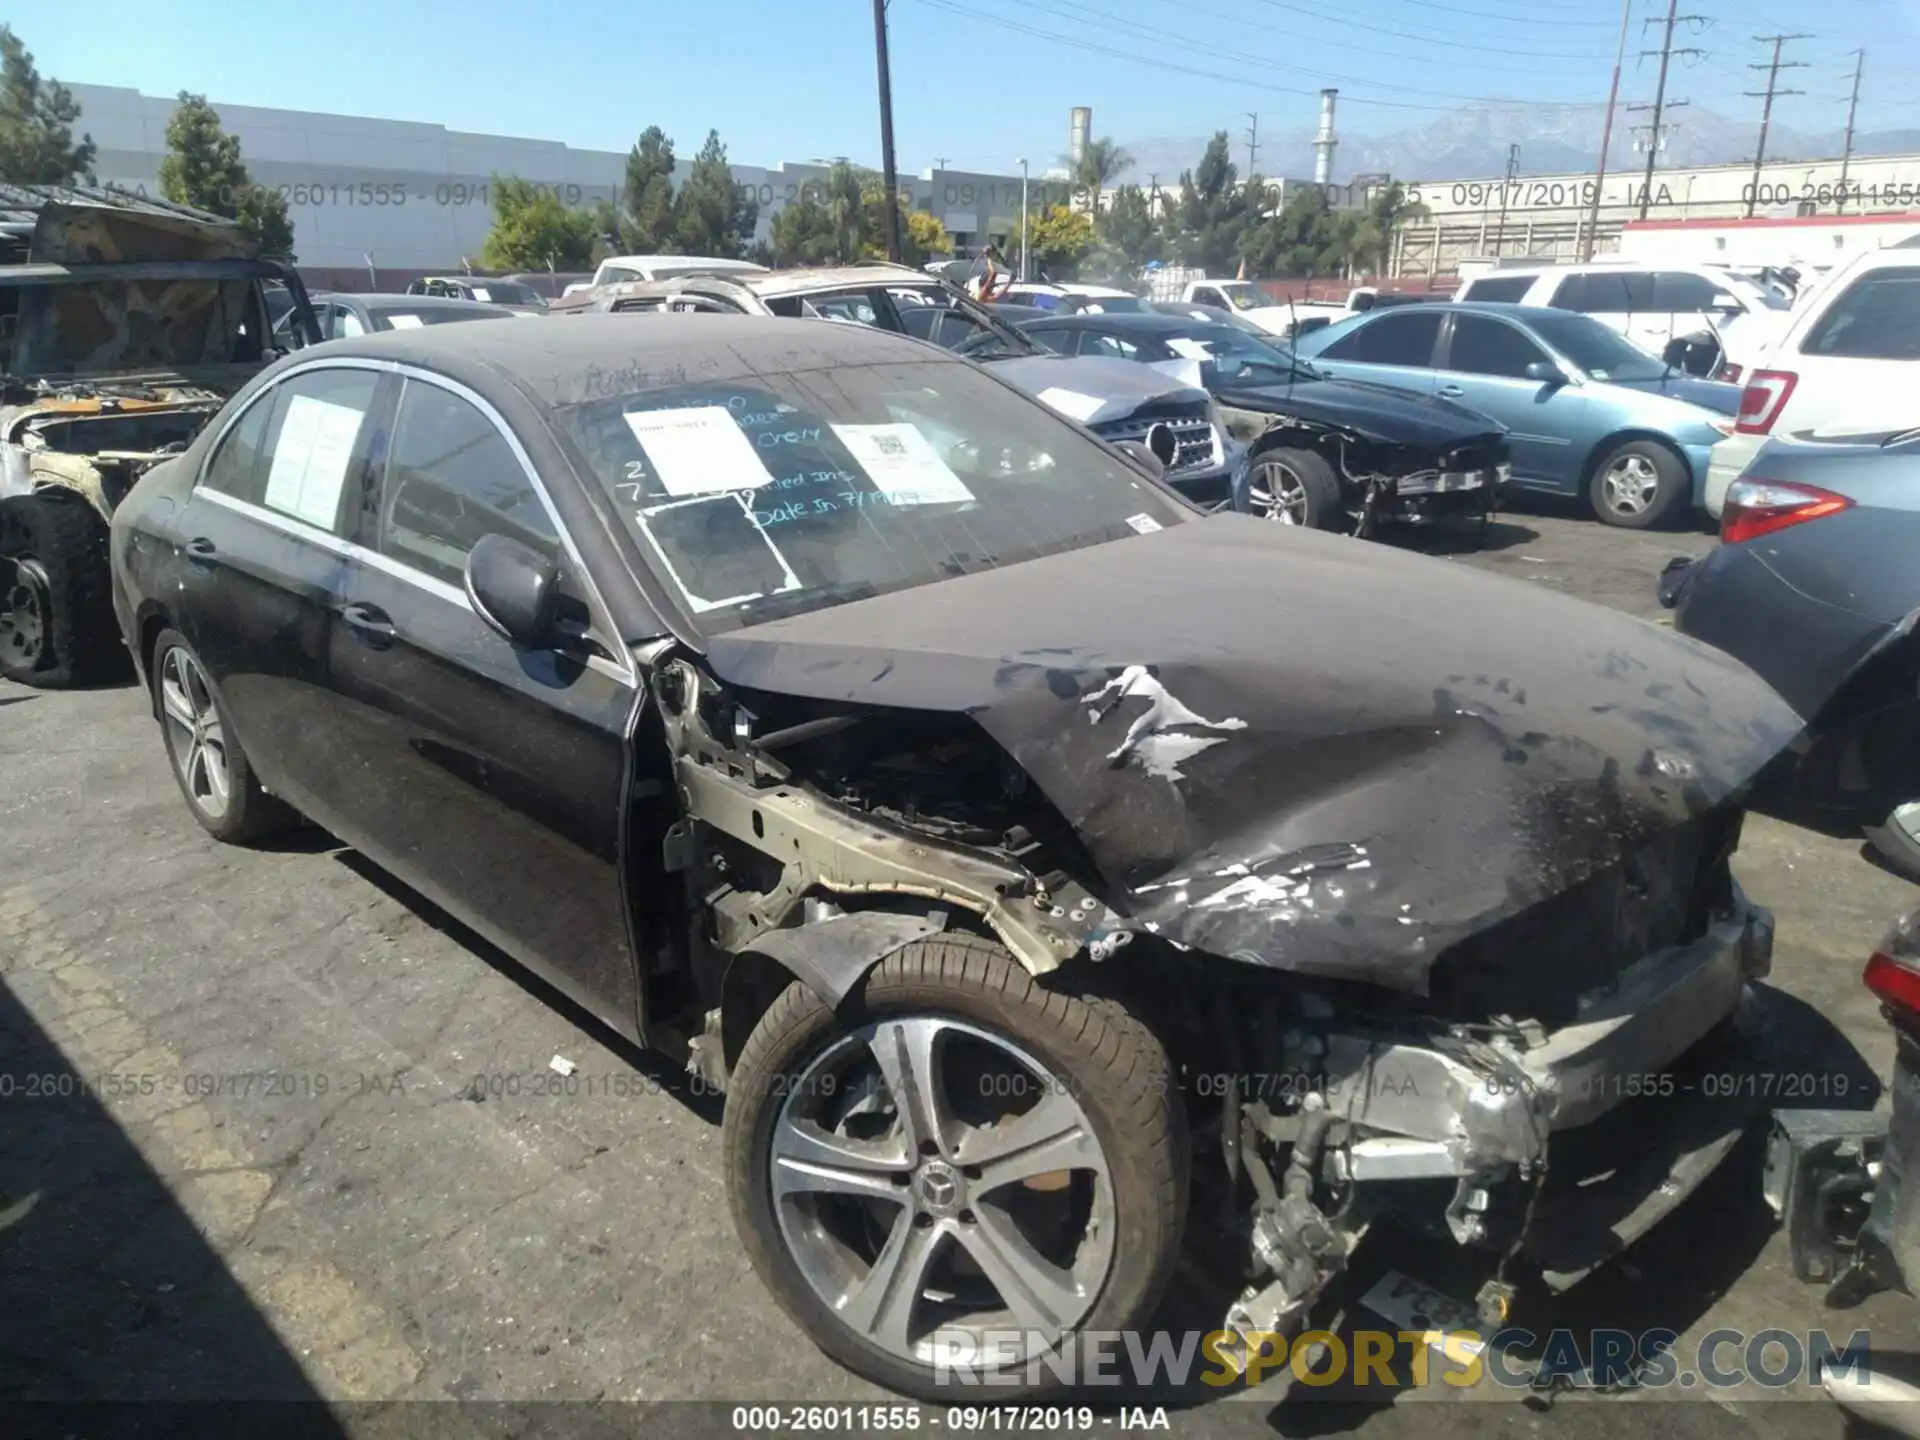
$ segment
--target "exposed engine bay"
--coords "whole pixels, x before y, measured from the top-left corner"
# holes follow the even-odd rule
[[[1196,1143],[1194,1204],[1211,1258],[1241,1292],[1225,1321],[1254,1355],[1263,1337],[1296,1329],[1374,1224],[1386,1221],[1486,1255],[1488,1276],[1478,1300],[1491,1321],[1503,1318],[1523,1269],[1557,1289],[1575,1282],[1678,1204],[1732,1147],[1746,1119],[1726,1103],[1695,1116],[1669,1097],[1656,1137],[1625,1109],[1630,1082],[1684,1065],[1708,1032],[1738,1030],[1748,982],[1768,973],[1772,920],[1744,899],[1728,868],[1741,812],[1723,808],[1637,848],[1619,864],[1438,956],[1426,997],[1273,970],[1185,945],[1132,918],[1063,815],[1018,762],[967,714],[853,707],[729,689],[692,660],[674,660],[654,672],[685,816],[669,841],[670,867],[683,871],[710,950],[691,959],[712,998],[733,955],[767,954],[838,1000],[887,949],[942,928],[970,928],[1000,939],[1028,968],[1081,992],[1105,995],[1150,1020],[1174,1063]],[[724,1089],[726,1068],[716,1006],[689,1064]]]
[[[184,451],[225,402],[225,396],[213,388],[175,382],[146,385],[131,381],[108,384],[45,387],[41,395],[0,409],[0,496],[25,494],[52,484],[79,492],[106,519],[137,481],[150,467]]]

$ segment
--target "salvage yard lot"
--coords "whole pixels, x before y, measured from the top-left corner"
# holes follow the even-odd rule
[[[495,953],[317,831],[267,853],[222,848],[204,836],[184,808],[138,692],[36,693],[0,684],[0,1261],[0,1397],[156,1398],[853,1400],[878,1394],[822,1358],[773,1305],[737,1245],[723,1190],[715,1103],[581,1018]],[[1920,1350],[1920,1306],[1888,1295],[1836,1316],[1786,1271],[1784,1243],[1764,1224],[1751,1158],[1742,1155],[1628,1259],[1554,1305],[1515,1317],[1531,1327],[1662,1326],[1696,1337],[1714,1329],[1871,1330],[1878,1351]],[[1920,893],[1860,858],[1858,847],[1751,818],[1736,866],[1743,885],[1778,917],[1774,980],[1846,1033],[1867,1072],[1886,1074],[1892,1042],[1858,976],[1880,931]],[[1533,1432],[1578,1408],[1609,1433],[1633,1424],[1677,1435],[1839,1435],[1842,1421],[1827,1403],[1787,1404],[1760,1391],[1563,1402],[1551,1422],[1516,1404],[1314,1413],[1270,1384],[1256,1396],[1175,1415],[1175,1433],[1459,1430]],[[1654,619],[1653,578],[1669,554],[1704,551],[1706,536],[1632,534],[1561,514],[1503,515],[1485,552],[1452,558]],[[1326,624],[1366,596],[1327,596]],[[1421,548],[1453,548],[1438,531]]]

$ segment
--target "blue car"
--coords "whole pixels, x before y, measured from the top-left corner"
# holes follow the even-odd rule
[[[1434,395],[1489,415],[1509,428],[1513,485],[1546,492],[1587,496],[1602,522],[1648,529],[1687,516],[1702,504],[1710,447],[1733,432],[1741,387],[1685,376],[1589,316],[1560,310],[1488,303],[1462,303],[1375,310],[1302,337],[1294,348],[1323,372]]]

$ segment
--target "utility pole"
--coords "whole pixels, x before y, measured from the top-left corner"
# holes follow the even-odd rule
[[[1864,60],[1864,49],[1856,49],[1853,53],[1856,57],[1856,66],[1854,74],[1840,175],[1836,190],[1836,213],[1844,213],[1848,172],[1856,133],[1855,124]]]
[[[1161,220],[1159,192],[1157,172],[1152,172],[1149,177],[1149,213],[1156,225]]]
[[[935,167],[936,171],[944,171],[948,165],[950,157],[935,157]]]
[[[1753,218],[1757,203],[1772,106],[1776,96],[1804,94],[1797,90],[1780,90],[1777,84],[1781,69],[1806,68],[1806,62],[1781,62],[1782,47],[1787,42],[1811,37],[1804,33],[1754,37],[1757,43],[1772,43],[1774,52],[1768,64],[1752,64],[1747,68],[1768,71],[1767,89],[1763,92],[1743,92],[1750,98],[1764,97],[1763,111],[1746,214],[1747,218]]]
[[[886,13],[887,0],[873,0],[873,9],[880,111],[883,181],[886,196],[884,232],[888,259],[897,264],[901,258],[900,222],[893,132]]]
[[[1517,176],[1521,150],[1519,143],[1511,143],[1508,148],[1507,166],[1501,192],[1501,201],[1494,248],[1496,256],[1503,253],[1504,226],[1507,215],[1509,192]]]
[[[1674,50],[1673,37],[1678,23],[1705,24],[1705,18],[1700,16],[1680,16],[1677,12],[1677,0],[1669,0],[1662,43],[1658,51],[1641,51],[1642,59],[1657,54],[1660,61],[1654,101],[1651,106],[1630,106],[1628,111],[1651,110],[1652,116],[1647,152],[1647,160],[1638,210],[1638,219],[1646,220],[1651,199],[1654,171],[1663,136],[1662,115],[1667,106],[1665,95],[1671,58],[1677,53],[1685,57],[1704,57],[1704,52],[1697,49]],[[1687,102],[1674,102],[1674,109]],[[1656,23],[1650,19],[1645,24]]]
[[[1258,146],[1257,138],[1258,112],[1246,112],[1251,123],[1246,131],[1248,150],[1248,178],[1252,178],[1255,171]]]
[[[1586,238],[1579,248],[1579,257],[1582,261],[1591,260],[1596,243],[1599,211],[1606,175],[1606,165],[1621,75],[1632,0],[1622,0],[1620,34],[1607,105],[1593,194],[1590,204]]]

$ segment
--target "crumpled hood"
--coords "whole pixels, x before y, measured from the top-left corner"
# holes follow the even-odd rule
[[[1409,443],[1446,449],[1484,437],[1506,435],[1506,428],[1491,417],[1442,398],[1367,382],[1343,379],[1328,379],[1284,385],[1221,388],[1216,394],[1221,403],[1234,408],[1285,414],[1354,430],[1367,438],[1394,443]]]
[[[1425,993],[1430,966],[1449,945],[1569,888],[1656,836],[1725,801],[1795,737],[1800,721],[1754,673],[1719,652],[1619,613],[1451,563],[1225,514],[1132,538],[730,632],[709,642],[708,663],[729,685],[823,700],[969,714],[1009,753],[1078,831],[1118,908],[1167,939],[1255,963]]]
[[[1032,356],[989,361],[990,371],[1059,412],[1091,427],[1125,418],[1149,403],[1174,401],[1205,404],[1207,392],[1134,361],[1102,357]]]
[[[1725,415],[1737,415],[1743,390],[1741,386],[1688,375],[1676,371],[1663,377],[1641,381],[1624,381],[1610,380],[1606,383],[1642,392],[1660,394],[1706,408]]]

